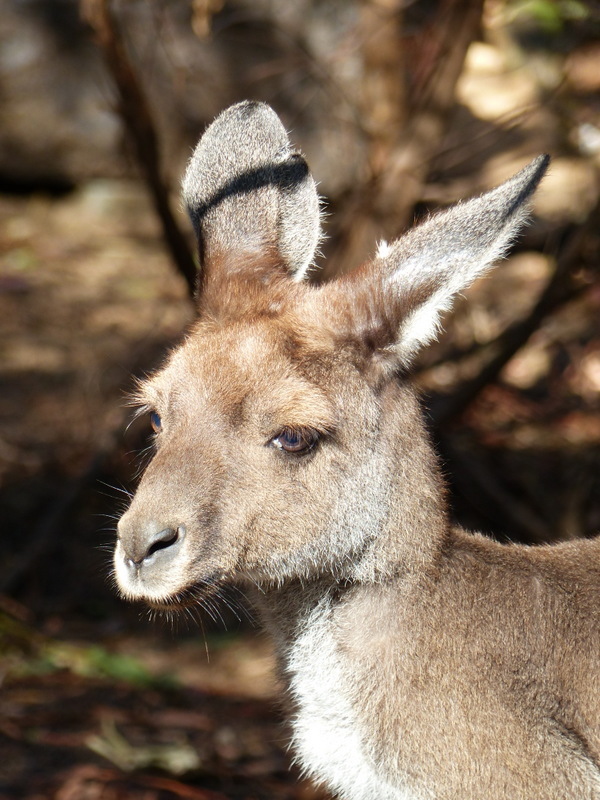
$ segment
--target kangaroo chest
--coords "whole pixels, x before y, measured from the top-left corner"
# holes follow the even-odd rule
[[[380,773],[373,759],[355,710],[361,699],[352,695],[351,665],[345,664],[334,635],[334,625],[329,604],[322,602],[312,611],[300,634],[288,647],[284,662],[289,688],[296,709],[292,721],[292,743],[296,758],[304,772],[345,800],[417,800],[417,796],[407,789],[390,785]]]

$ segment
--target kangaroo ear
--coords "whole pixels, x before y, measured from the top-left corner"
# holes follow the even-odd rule
[[[246,101],[232,106],[219,115],[204,133],[189,163],[183,183],[183,196],[198,239],[201,268],[210,268],[212,262],[232,256],[231,263],[241,265],[243,261],[234,257],[245,254],[266,255],[282,264],[297,281],[303,279],[314,258],[320,237],[320,218],[318,194],[304,158],[293,149],[283,125],[273,110],[264,103]]]
[[[352,320],[354,335],[367,336],[374,346],[394,352],[403,366],[408,366],[422,347],[434,339],[439,333],[441,315],[451,307],[454,297],[503,256],[526,219],[528,211],[528,201],[547,169],[549,157],[544,155],[537,158],[505,183],[487,193],[434,215],[392,244],[382,243],[373,261],[332,285],[334,305],[338,307],[340,291],[346,298],[346,320]],[[348,315],[348,301],[352,309]]]

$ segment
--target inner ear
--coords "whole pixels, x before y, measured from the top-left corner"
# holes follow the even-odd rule
[[[323,317],[333,336],[341,342],[352,342],[365,353],[387,359],[390,353],[395,357],[398,337],[403,321],[411,317],[427,300],[435,289],[434,279],[425,280],[410,292],[390,291],[389,281],[376,267],[373,262],[367,262],[357,269],[317,288]]]

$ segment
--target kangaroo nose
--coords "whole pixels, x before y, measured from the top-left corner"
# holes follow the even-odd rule
[[[181,543],[185,535],[185,526],[181,525],[174,527],[167,527],[154,531],[144,537],[140,536],[136,536],[133,542],[120,541],[125,552],[126,558],[130,565],[138,568],[143,565],[151,562],[159,551],[165,551]]]

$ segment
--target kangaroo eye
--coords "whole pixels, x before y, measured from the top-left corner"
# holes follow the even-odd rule
[[[152,412],[150,416],[150,420],[151,426],[154,432],[157,433],[162,429],[162,423],[160,415],[156,412]]]
[[[318,433],[311,429],[299,429],[286,427],[278,436],[271,440],[271,444],[276,448],[283,451],[296,454],[302,454],[308,452],[314,447],[318,440]]]

